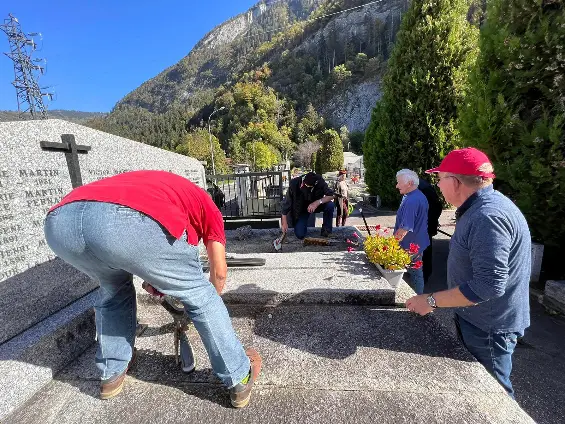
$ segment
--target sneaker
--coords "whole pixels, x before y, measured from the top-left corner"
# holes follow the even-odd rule
[[[262,364],[262,359],[255,349],[250,348],[246,350],[246,354],[249,358],[251,363],[249,374],[242,382],[230,389],[230,397],[232,406],[236,408],[244,408],[249,402],[252,388],[260,373]]]
[[[126,375],[128,371],[134,364],[136,360],[137,355],[137,351],[134,347],[132,358],[128,364],[128,366],[124,372],[118,375],[106,380],[102,380],[101,384],[100,395],[100,399],[106,400],[114,397],[118,395],[123,389],[124,382]]]

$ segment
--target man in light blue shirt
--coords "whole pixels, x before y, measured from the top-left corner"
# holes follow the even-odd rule
[[[430,242],[427,230],[428,220],[428,202],[424,194],[418,189],[419,177],[413,170],[403,169],[397,173],[397,183],[396,187],[400,193],[404,195],[400,206],[397,213],[394,234],[399,241],[401,247],[407,250],[413,245],[418,245],[418,254],[414,261],[421,261],[423,251],[429,246]],[[408,269],[408,272],[414,285],[417,294],[422,294],[424,290],[424,277],[421,262],[414,267]]]

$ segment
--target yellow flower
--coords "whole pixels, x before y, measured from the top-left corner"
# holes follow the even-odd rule
[[[376,234],[367,237],[364,243],[364,249],[370,261],[379,265],[385,269],[390,270],[401,270],[405,269],[411,264],[412,260],[411,255],[399,245],[398,240],[392,235],[387,235]]]

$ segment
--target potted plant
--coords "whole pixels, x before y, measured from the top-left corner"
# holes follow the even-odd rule
[[[376,235],[371,235],[366,238],[364,242],[364,249],[370,262],[376,265],[380,272],[387,280],[392,287],[396,288],[402,279],[404,272],[409,268],[414,268],[419,269],[422,265],[422,261],[417,259],[419,250],[419,246],[415,244],[410,244],[410,249],[405,249],[400,246],[399,242],[388,229],[381,230],[381,226],[376,226]]]

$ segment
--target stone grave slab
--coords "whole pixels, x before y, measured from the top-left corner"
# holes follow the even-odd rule
[[[421,318],[403,309],[382,307],[326,305],[280,305],[275,307],[229,306],[235,329],[245,345],[256,347],[263,357],[264,365],[249,407],[239,412],[229,407],[227,392],[212,373],[206,353],[194,328],[188,332],[197,357],[197,370],[187,376],[174,364],[171,319],[159,305],[142,304],[139,311],[150,327],[136,341],[138,361],[126,381],[124,392],[110,402],[97,400],[99,384],[94,364],[94,347],[86,352],[9,418],[21,423],[110,422],[215,422],[219,420],[269,423],[422,422],[454,422],[529,423],[533,422],[449,332],[433,316]]]
[[[393,304],[395,300],[395,291],[368,260],[364,252],[324,251],[326,252],[297,252],[282,254],[276,253],[230,254],[233,258],[264,258],[266,262],[264,266],[254,267],[230,268],[223,296],[225,302],[231,304],[239,303],[263,305],[285,303],[337,303],[360,304]]]
[[[42,120],[38,121],[0,122],[0,290],[2,297],[0,303],[0,344],[42,319],[49,314],[62,308],[96,288],[96,283],[77,275],[64,264],[53,261],[55,257],[46,244],[43,234],[43,223],[46,212],[74,187],[113,175],[132,170],[155,169],[171,171],[187,178],[204,187],[205,181],[204,168],[197,160],[79,125],[60,120]],[[76,279],[74,285],[70,279]]]

